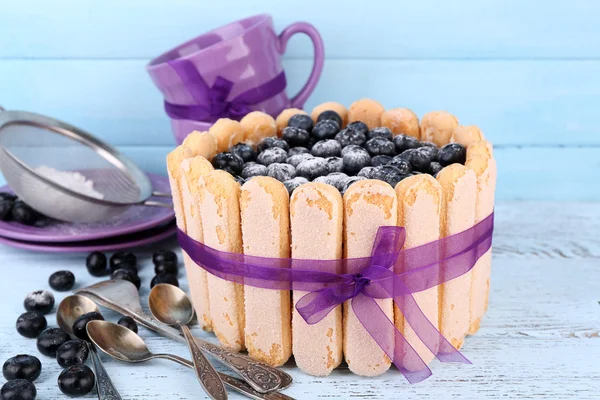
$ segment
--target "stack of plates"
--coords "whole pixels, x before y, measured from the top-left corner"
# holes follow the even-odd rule
[[[109,220],[93,223],[80,224],[55,221],[50,221],[42,226],[27,226],[14,222],[0,221],[0,242],[9,246],[30,250],[58,253],[75,252],[108,251],[119,250],[151,244],[173,236],[176,232],[174,210],[167,208],[134,206],[122,214]],[[148,173],[154,191],[165,192],[170,192],[168,178]],[[10,192],[10,187],[0,187],[0,192]]]

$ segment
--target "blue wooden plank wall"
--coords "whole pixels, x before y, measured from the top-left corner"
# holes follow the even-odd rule
[[[498,193],[499,199],[600,200],[600,185],[592,184],[600,172],[600,32],[600,2],[591,0],[423,0],[416,2],[402,0],[340,1],[222,0],[106,0],[99,2],[75,0],[4,0],[1,7],[0,42],[0,104],[9,109],[21,109],[52,115],[87,129],[124,150],[147,170],[163,172],[164,156],[173,146],[169,123],[162,110],[161,98],[143,69],[148,59],[191,37],[235,19],[263,12],[272,13],[279,31],[292,22],[303,20],[313,23],[323,34],[327,60],[320,84],[307,104],[308,109],[323,101],[333,100],[348,104],[364,96],[378,99],[387,107],[408,106],[421,115],[429,110],[446,109],[458,116],[462,123],[479,125],[495,144],[500,171]],[[297,91],[305,80],[311,65],[312,48],[307,38],[299,37],[291,41],[284,61],[291,94]]]

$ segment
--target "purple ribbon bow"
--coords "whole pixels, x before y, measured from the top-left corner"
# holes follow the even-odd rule
[[[196,103],[192,105],[173,104],[165,101],[165,110],[171,119],[184,119],[208,122],[214,122],[221,118],[227,118],[238,120],[253,110],[249,107],[267,100],[286,89],[286,79],[283,71],[272,79],[254,88],[247,90],[231,100],[227,100],[233,88],[233,82],[218,76],[210,87],[190,60],[183,59],[167,62],[177,74]]]
[[[218,251],[192,239],[183,232],[178,230],[178,238],[182,248],[194,262],[212,274],[226,280],[255,287],[280,290],[299,290],[309,292],[296,303],[296,309],[309,325],[318,323],[333,309],[348,301],[358,319],[379,346],[411,383],[419,382],[430,376],[431,372],[427,365],[377,303],[375,299],[392,299],[403,315],[407,323],[424,344],[441,362],[470,362],[451,345],[428,319],[419,307],[412,294],[434,287],[469,272],[481,256],[491,248],[493,227],[493,213],[470,229],[418,247],[402,250],[406,233],[404,228],[392,226],[380,227],[375,238],[371,257],[333,260],[308,260],[258,257]],[[347,271],[339,275],[331,271]]]

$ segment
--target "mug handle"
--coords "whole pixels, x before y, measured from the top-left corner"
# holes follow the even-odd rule
[[[303,33],[307,35],[313,43],[314,49],[314,62],[310,77],[298,94],[292,98],[290,102],[292,108],[298,108],[302,109],[306,101],[315,88],[318,82],[323,69],[324,61],[324,46],[322,38],[316,28],[311,24],[304,22],[298,22],[292,24],[283,30],[279,36],[280,47],[282,55],[285,52],[288,40],[296,33]]]

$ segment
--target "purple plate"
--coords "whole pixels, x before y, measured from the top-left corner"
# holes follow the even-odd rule
[[[94,251],[110,251],[123,250],[155,243],[173,236],[176,232],[176,226],[173,222],[168,225],[128,235],[105,239],[75,243],[52,243],[26,242],[0,237],[0,244],[4,244],[11,247],[33,251],[53,253],[88,253]]]
[[[8,222],[0,221],[0,237],[21,241],[47,243],[69,242],[71,243],[103,239],[144,231],[162,225],[174,219],[174,211],[168,208],[133,206],[124,213],[106,221],[93,223],[73,223],[51,220],[47,225],[40,227],[23,225],[15,222]],[[151,182],[154,191],[170,193],[169,181],[167,177],[151,174],[147,174]],[[0,192],[10,192],[9,186],[0,187]]]

